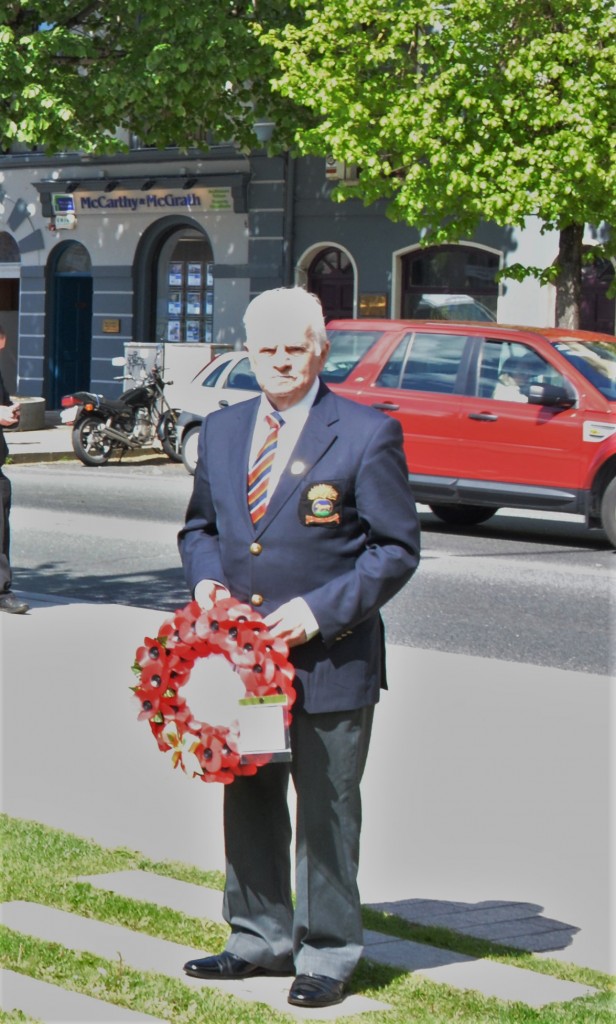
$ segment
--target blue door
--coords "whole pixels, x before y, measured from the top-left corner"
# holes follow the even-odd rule
[[[59,407],[62,396],[82,389],[89,389],[90,383],[92,329],[92,279],[90,275],[71,273],[55,273],[53,285],[53,308],[51,330],[48,407],[54,409]]]

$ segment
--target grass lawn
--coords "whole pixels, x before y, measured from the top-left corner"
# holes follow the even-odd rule
[[[227,927],[103,891],[73,879],[80,875],[139,869],[222,890],[223,878],[218,872],[205,872],[185,864],[172,862],[154,863],[136,852],[124,849],[108,850],[91,841],[35,823],[0,816],[0,848],[2,875],[2,901],[25,900],[42,904],[215,952],[224,949]],[[365,926],[382,932],[522,967],[596,987],[600,992],[591,997],[534,1009],[520,1003],[508,1003],[426,980],[419,976],[362,961],[352,980],[352,991],[389,1003],[393,1009],[346,1017],[348,1024],[559,1024],[615,1024],[614,978],[591,970],[495,946],[443,930],[412,925],[394,917],[365,910]],[[162,975],[138,972],[119,962],[107,961],[88,953],[74,953],[55,943],[46,942],[0,927],[1,962],[4,967],[89,995],[179,1024],[289,1024],[291,1018],[262,1004],[250,1004],[211,990],[196,991]],[[0,1021],[10,1024],[32,1020],[20,1013],[0,1012]]]

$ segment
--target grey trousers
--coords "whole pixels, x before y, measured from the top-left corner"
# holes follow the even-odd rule
[[[12,577],[9,560],[10,536],[9,520],[11,505],[11,484],[8,478],[4,476],[0,467],[0,594],[10,590]]]
[[[224,915],[232,930],[226,949],[269,970],[320,974],[343,981],[349,979],[363,952],[363,935],[357,878],[361,821],[360,785],[369,745],[374,710],[372,706],[353,711],[294,715],[291,731],[293,764],[272,764],[260,768],[254,777],[239,777],[224,790],[226,872]],[[287,800],[288,780],[291,773],[297,796],[296,851],[296,907],[292,905],[290,848],[292,833]]]

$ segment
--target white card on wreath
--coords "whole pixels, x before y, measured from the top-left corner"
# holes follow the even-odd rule
[[[290,739],[285,717],[287,698],[284,694],[271,696],[244,698],[239,701],[238,710],[239,737],[238,746],[242,761],[249,760],[252,755],[271,754],[274,760],[289,760],[291,756],[290,747]]]

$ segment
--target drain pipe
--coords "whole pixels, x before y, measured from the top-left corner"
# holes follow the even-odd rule
[[[295,158],[286,150],[285,155],[285,184],[286,182],[284,213],[284,235],[283,282],[286,287],[293,286],[295,282],[294,263],[295,219],[294,215],[296,171]]]

